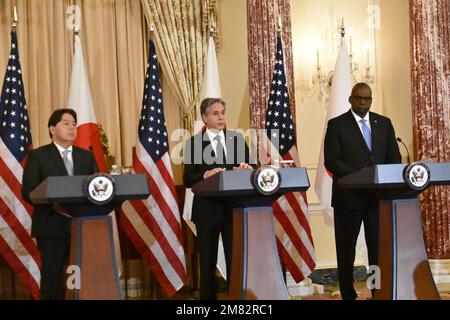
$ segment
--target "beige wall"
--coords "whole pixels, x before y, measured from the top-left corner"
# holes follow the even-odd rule
[[[411,153],[411,161],[413,157],[412,111],[411,92],[410,61],[409,16],[409,7],[408,0],[380,0],[381,16],[381,27],[376,38],[380,39],[376,46],[379,59],[379,63],[381,71],[381,78],[383,112],[386,116],[390,117],[395,127],[396,135],[402,138]],[[406,163],[406,152],[401,145],[400,150]]]
[[[246,130],[250,127],[249,110],[248,76],[247,33],[247,8],[246,1],[240,0],[219,0],[219,6],[220,16],[219,20],[220,34],[220,47],[218,53],[217,52],[222,94],[223,98],[227,103],[227,125],[229,128]]]

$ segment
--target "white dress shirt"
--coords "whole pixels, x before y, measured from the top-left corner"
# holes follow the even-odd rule
[[[65,149],[61,146],[59,145],[55,142],[53,142],[57,148],[60,154],[62,159],[64,159],[63,154],[63,153],[65,150],[69,150],[68,156],[67,156],[69,161],[71,162],[73,168],[73,158],[72,154],[73,152],[73,148],[71,145],[69,148]]]
[[[223,146],[225,156],[227,156],[227,151],[225,141],[225,137],[224,132],[222,129],[219,133],[215,133],[209,129],[206,129],[206,134],[207,134],[210,141],[215,154],[218,154],[216,153],[217,143],[216,136],[218,135],[220,136],[220,140]]]
[[[352,113],[354,117],[356,122],[357,122],[359,128],[362,135],[364,136],[362,129],[362,123],[360,122],[362,119],[366,120],[366,124],[370,131],[371,133],[371,126],[369,117],[369,113],[368,111],[364,118],[362,118],[351,110]]]

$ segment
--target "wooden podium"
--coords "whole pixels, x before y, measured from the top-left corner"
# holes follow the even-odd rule
[[[265,196],[256,191],[252,183],[253,170],[243,170],[225,171],[217,174],[194,185],[191,190],[197,195],[224,202],[233,207],[233,242],[232,265],[229,293],[229,298],[236,300],[288,300],[288,294],[279,259],[276,243],[274,222],[271,204],[279,197],[286,192],[305,191],[309,188],[309,181],[305,168],[280,168],[281,186],[275,195]]]
[[[80,280],[79,289],[66,289],[66,299],[85,300],[114,300],[125,299],[120,283],[115,252],[115,245],[113,237],[112,218],[108,214],[120,207],[123,201],[133,199],[146,199],[150,193],[145,175],[131,174],[127,175],[116,175],[112,176],[115,182],[115,198],[106,205],[96,205],[88,201],[84,192],[84,184],[87,176],[61,176],[49,177],[31,192],[30,198],[34,204],[46,204],[59,203],[69,212],[72,217],[70,260],[71,272],[79,270]]]
[[[423,239],[419,202],[416,198],[420,192],[410,188],[404,181],[403,174],[406,164],[391,164],[389,165],[378,165],[364,169],[339,179],[338,187],[349,189],[372,190],[380,200],[379,212],[380,218],[379,255],[378,261],[381,275],[381,288],[375,291],[374,298],[378,300],[405,300],[440,299],[429,265],[427,254]],[[430,185],[450,185],[450,163],[425,163],[430,170]]]

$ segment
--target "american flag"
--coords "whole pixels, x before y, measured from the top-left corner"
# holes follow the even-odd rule
[[[26,286],[35,299],[39,299],[40,267],[40,256],[36,245],[30,235],[31,225],[32,206],[25,202],[21,196],[21,187],[25,157],[28,150],[32,148],[32,141],[23,83],[17,43],[17,34],[13,31],[11,35],[11,48],[6,72],[2,88],[0,103],[0,252],[3,258]]]
[[[315,266],[315,251],[307,214],[308,210],[307,204],[306,193],[295,192],[285,194],[272,204],[276,225],[276,229],[277,245],[281,259],[283,263],[296,281],[300,282],[311,273]],[[282,44],[281,38],[278,36],[276,59],[266,117],[265,126],[267,133],[267,138],[272,141],[276,141],[279,149],[274,151],[284,160],[294,160],[295,166],[300,166],[296,144],[296,135],[295,126],[290,108],[289,96],[286,78]]]
[[[154,42],[150,41],[150,48],[142,107],[138,130],[138,139],[133,159],[133,172],[146,174],[151,192],[150,196],[144,201],[136,200],[125,202],[122,208],[124,214],[120,216],[119,222],[136,248],[149,264],[152,271],[158,279],[161,286],[167,295],[171,296],[185,284],[186,278],[185,256],[183,246],[183,237],[180,216],[169,153],[168,136],[166,127],[156,52]]]

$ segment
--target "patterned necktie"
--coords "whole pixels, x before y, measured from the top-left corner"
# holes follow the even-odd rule
[[[62,152],[63,157],[63,161],[69,176],[73,176],[74,172],[73,171],[73,165],[68,156],[71,151],[72,150],[67,149]]]
[[[216,146],[216,164],[225,164],[226,157],[223,145],[221,141],[222,140],[220,135],[218,135],[213,139],[217,141]]]
[[[365,119],[361,119],[360,121],[362,129],[364,139],[370,151],[372,151],[372,139],[370,130],[366,123],[366,121]]]

